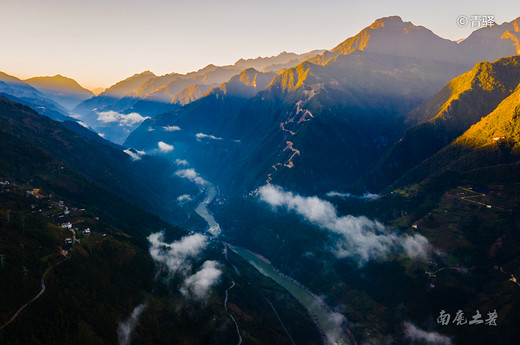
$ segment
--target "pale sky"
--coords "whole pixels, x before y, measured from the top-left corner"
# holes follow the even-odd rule
[[[61,74],[75,79],[86,88],[107,87],[133,74],[148,70],[160,75],[174,72],[183,73],[199,69],[211,63],[218,65],[232,64],[240,58],[276,55],[284,50],[301,53],[316,49],[330,49],[347,38],[356,34],[378,18],[397,14],[407,21],[427,27],[439,36],[454,40],[467,37],[473,29],[457,27],[456,20],[459,15],[493,15],[497,23],[508,22],[520,16],[520,4],[518,0],[473,1],[436,0],[424,1],[416,0],[380,1],[372,0],[297,0],[190,0],[0,0],[0,30],[2,37],[0,44],[0,71],[22,78]]]

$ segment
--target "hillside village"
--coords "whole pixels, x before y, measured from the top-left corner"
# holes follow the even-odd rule
[[[28,183],[22,184],[5,179],[0,179],[0,193],[21,196],[30,199],[30,209],[22,210],[26,215],[21,219],[22,227],[27,214],[43,217],[48,223],[52,224],[56,236],[60,243],[56,248],[56,252],[64,256],[68,255],[76,243],[81,243],[82,239],[86,239],[92,235],[97,239],[107,237],[106,233],[92,230],[100,228],[99,222],[99,218],[84,208],[79,208],[72,205],[68,204],[62,200],[55,200],[52,193],[47,194],[39,188],[35,187]],[[6,221],[10,221],[11,209],[0,209],[0,215],[4,217]]]

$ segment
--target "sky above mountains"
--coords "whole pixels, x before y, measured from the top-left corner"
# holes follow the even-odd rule
[[[421,2],[409,0],[381,1],[334,0],[325,2],[299,0],[254,2],[250,0],[197,1],[137,0],[54,0],[42,1],[26,0],[3,2],[0,13],[0,31],[4,33],[1,51],[0,70],[24,79],[35,76],[62,74],[75,79],[86,88],[107,87],[135,73],[150,70],[159,75],[174,72],[183,73],[199,69],[210,63],[221,65],[233,64],[237,59],[276,55],[284,50],[301,53],[315,49],[330,49],[346,38],[354,35],[380,17],[398,15],[406,21],[429,28],[439,36],[453,40],[466,37],[476,28],[457,26],[457,16],[492,15],[499,24],[518,17],[520,8],[516,0],[480,1],[437,1]]]

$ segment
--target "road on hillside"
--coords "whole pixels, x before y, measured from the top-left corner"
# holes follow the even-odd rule
[[[67,259],[62,260],[48,268],[47,269],[43,274],[41,278],[41,288],[37,295],[29,301],[20,307],[12,317],[5,323],[1,326],[0,327],[0,331],[14,321],[25,308],[42,296],[46,289],[45,280],[46,277],[49,272],[55,267],[65,261],[69,259],[69,257],[65,258]]]

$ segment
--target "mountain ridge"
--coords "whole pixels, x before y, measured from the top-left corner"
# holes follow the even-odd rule
[[[520,81],[520,55],[500,59],[492,63],[486,62],[481,62],[475,65],[473,69],[451,80],[436,94],[414,109],[405,116],[405,122],[411,125],[402,136],[383,156],[371,172],[356,182],[355,186],[362,186],[374,191],[384,187],[407,170],[436,153],[471,127],[492,111],[506,98],[513,92]]]
[[[68,111],[56,102],[47,97],[47,95],[39,91],[27,83],[15,77],[2,72],[0,72],[0,92],[5,97],[28,106],[46,116],[59,121],[70,120],[74,120],[67,115],[69,115]]]
[[[239,140],[239,145],[225,147],[226,155],[217,152],[223,143],[213,143],[213,147],[205,147],[213,153],[196,153],[198,144],[189,146],[182,133],[163,133],[179,147],[190,147],[190,156],[197,157],[195,167],[217,183],[241,185],[243,194],[267,182],[291,185],[294,190],[313,188],[312,192],[325,192],[339,183],[350,185],[369,171],[394,140],[399,138],[407,126],[404,115],[434,95],[444,84],[473,67],[468,61],[475,58],[460,59],[457,43],[438,37],[428,29],[404,22],[398,17],[387,17],[376,21],[357,35],[339,44],[335,53],[326,52],[319,57],[305,61],[276,75],[268,86],[242,105],[230,106],[229,102],[217,112],[196,113],[200,123],[212,123],[215,127],[202,126],[199,132],[208,133],[216,137]],[[162,126],[176,126],[183,128],[181,119],[195,116],[194,106],[163,114],[158,122]],[[162,133],[147,134],[144,130],[154,122],[150,120],[128,137],[126,144],[143,149],[154,142],[145,139],[146,134],[158,141]],[[317,153],[317,147],[326,152],[334,152],[334,160]],[[196,102],[216,105],[217,99],[207,100],[203,97]],[[209,164],[217,155],[216,168]],[[232,115],[220,113],[227,107]],[[397,37],[397,44],[390,44],[392,37]],[[236,168],[234,173],[226,169],[231,166]],[[325,137],[330,144],[322,145]],[[191,123],[190,130],[197,131]],[[213,175],[218,170],[222,175]],[[328,56],[325,62],[319,60]],[[449,50],[453,53],[442,54]]]
[[[94,93],[84,88],[78,83],[74,79],[68,78],[58,74],[57,76],[35,77],[24,80],[29,84],[45,94],[54,101],[68,109],[71,110],[81,102],[94,97]]]

